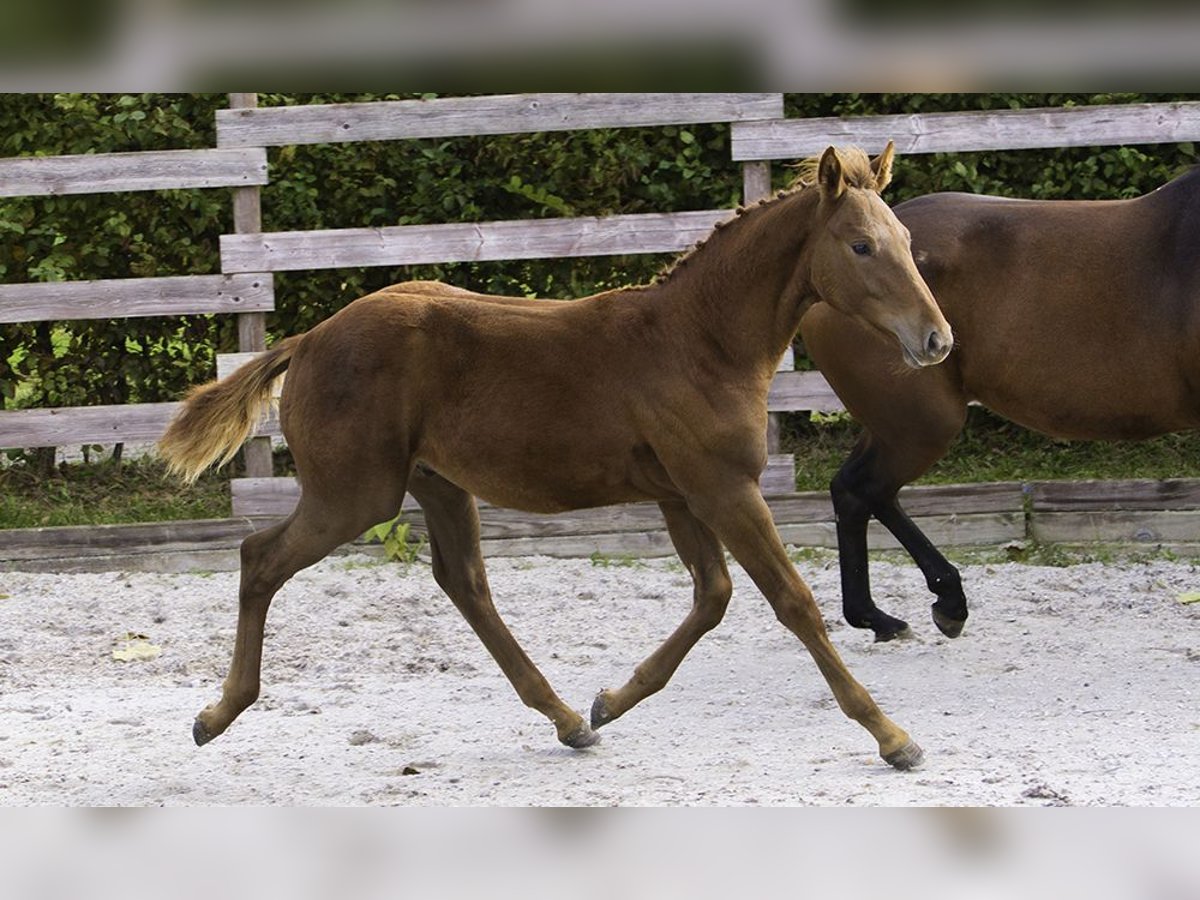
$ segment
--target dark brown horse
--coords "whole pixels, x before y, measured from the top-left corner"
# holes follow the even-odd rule
[[[397,512],[407,489],[424,509],[436,579],[497,661],[523,702],[551,719],[563,744],[583,748],[598,739],[594,731],[664,686],[695,642],[721,620],[732,591],[723,546],[743,565],[783,622],[806,645],[844,712],[871,731],[885,760],[902,769],[917,764],[921,751],[850,675],[831,644],[810,591],[791,565],[757,484],[766,463],[767,387],[807,308],[821,300],[891,336],[893,356],[919,366],[941,362],[951,347],[951,333],[912,261],[907,234],[878,195],[891,171],[891,147],[878,159],[830,148],[815,168],[815,183],[787,192],[730,220],[659,283],[564,303],[489,297],[430,282],[397,285],[356,301],[302,336],[286,339],[229,378],[194,390],[160,443],[169,463],[188,478],[237,450],[268,401],[272,384],[286,370],[279,415],[303,488],[297,508],[285,521],[249,536],[243,544],[236,644],[221,700],[199,714],[192,734],[200,745],[221,734],[258,695],[264,622],[272,596],[289,577]],[[473,495],[503,506],[544,513],[633,501],[658,501],[676,549],[695,579],[694,606],[677,629],[621,689],[600,692],[588,723],[559,698],[501,621],[491,600],[479,544],[479,523]]]
[[[968,402],[976,401],[1018,424],[1063,439],[1140,439],[1200,426],[1200,170],[1193,170],[1146,196],[1115,201],[1030,201],[951,193],[924,196],[897,206],[896,214],[911,231],[917,264],[954,330],[957,347],[946,363],[934,369],[900,373],[887,344],[830,305],[813,306],[800,326],[806,348],[865,432],[833,481],[845,619],[885,640],[907,631],[906,623],[879,610],[870,596],[865,530],[872,515],[888,528],[916,561],[936,597],[932,618],[946,635],[958,636],[968,615],[959,572],[939,553],[897,504],[897,490],[926,472],[948,449],[964,425]]]

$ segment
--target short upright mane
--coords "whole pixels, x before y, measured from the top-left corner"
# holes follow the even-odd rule
[[[714,234],[748,211],[769,205],[815,185],[820,161],[820,157],[812,157],[793,164],[796,173],[788,188],[776,192],[745,207],[738,207],[734,216],[716,223]],[[877,182],[877,173],[872,169],[870,156],[857,145],[838,148],[838,156],[842,166],[843,178],[848,186],[866,189],[874,189]],[[709,239],[704,238],[661,269],[649,284],[635,286],[639,289],[661,284],[686,265],[699,249],[704,247]]]
[[[871,167],[871,159],[864,150],[856,146],[839,147],[837,153],[842,166],[843,177],[848,186],[865,189],[873,189],[876,183],[877,175]],[[794,164],[796,174],[792,182],[792,188],[811,186],[816,183],[820,157],[811,157]]]

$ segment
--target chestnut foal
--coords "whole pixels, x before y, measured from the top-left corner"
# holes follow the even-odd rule
[[[885,760],[901,769],[918,764],[922,751],[853,678],[830,642],[813,596],[790,562],[757,483],[766,462],[767,387],[807,308],[822,301],[890,336],[903,359],[915,367],[939,363],[951,349],[951,331],[913,263],[907,233],[878,194],[890,178],[892,149],[871,161],[859,150],[829,148],[797,188],[740,213],[654,284],[604,293],[567,303],[490,297],[427,281],[396,285],[355,301],[304,335],[287,338],[224,380],[194,389],[160,443],[166,460],[188,479],[237,451],[270,401],[271,384],[286,371],[279,416],[303,487],[299,504],[287,520],[246,537],[241,549],[240,611],[232,663],[220,700],[199,713],[192,733],[200,745],[222,733],[258,697],[264,623],[272,596],[295,572],[396,514],[407,490],[424,510],[436,579],[497,661],[523,702],[547,716],[566,745],[583,748],[597,741],[595,730],[663,687],[696,641],[721,620],[732,591],[723,547],[745,568],[783,623],[805,644],[844,712],[872,733]],[[599,693],[589,723],[562,701],[506,628],[492,603],[480,548],[476,496],[496,505],[544,513],[636,501],[658,501],[674,545],[695,579],[694,604],[678,628],[619,689]]]

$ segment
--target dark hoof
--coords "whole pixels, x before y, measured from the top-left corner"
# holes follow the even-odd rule
[[[917,768],[924,762],[924,752],[916,743],[910,740],[904,747],[883,757],[888,764],[901,771],[911,770]]]
[[[600,740],[600,735],[585,723],[581,723],[577,728],[561,739],[562,743],[574,749],[583,749],[597,744]]]
[[[597,729],[611,721],[615,718],[609,710],[604,698],[604,694],[602,691],[595,699],[591,708],[590,715],[590,724],[593,729]]]
[[[875,629],[875,642],[888,642],[898,639],[909,639],[913,637],[913,633],[907,623],[897,620],[892,620],[901,627],[897,628],[880,628]]]
[[[898,638],[902,639],[912,637],[912,633],[908,624],[904,621],[889,615],[875,608],[867,620],[867,626],[875,632],[875,642],[887,642]]]
[[[193,738],[197,746],[202,746],[212,740],[214,736],[209,733],[207,729],[199,719],[196,719],[193,724],[192,733]]]
[[[935,605],[931,609],[931,614],[934,622],[938,629],[946,636],[950,638],[956,638],[960,636],[965,625],[966,619],[955,619],[950,617],[939,611]]]

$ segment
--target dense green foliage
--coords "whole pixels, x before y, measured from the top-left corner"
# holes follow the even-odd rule
[[[274,148],[269,151],[271,182],[263,190],[264,229],[271,231],[699,209],[736,205],[741,193],[741,167],[730,161],[728,127],[714,125]],[[219,272],[218,236],[233,229],[230,193],[220,189],[38,198],[0,198],[0,280],[11,283]],[[48,407],[170,400],[214,374],[213,354],[236,349],[236,328],[230,316],[185,317],[0,325],[0,389],[5,407]],[[1154,189],[1197,160],[1194,146],[1185,143],[1148,146],[901,156],[887,199],[894,203],[929,191],[961,190],[1018,196],[1086,199],[1134,196]],[[227,104],[226,95],[35,95],[0,95],[0,156],[215,147],[214,112]],[[441,278],[476,290],[566,298],[648,279],[669,260],[662,256],[553,260],[286,273],[275,276],[277,311],[267,317],[271,339],[307,329],[366,291],[409,278]],[[1175,100],[1179,95],[1111,94],[820,94],[786,96],[787,114],[792,117],[948,111]],[[409,97],[421,95],[262,95],[261,106]],[[831,427],[826,438],[801,421],[793,427],[793,439],[847,442],[849,430]],[[786,166],[774,166],[778,186],[788,181]]]

